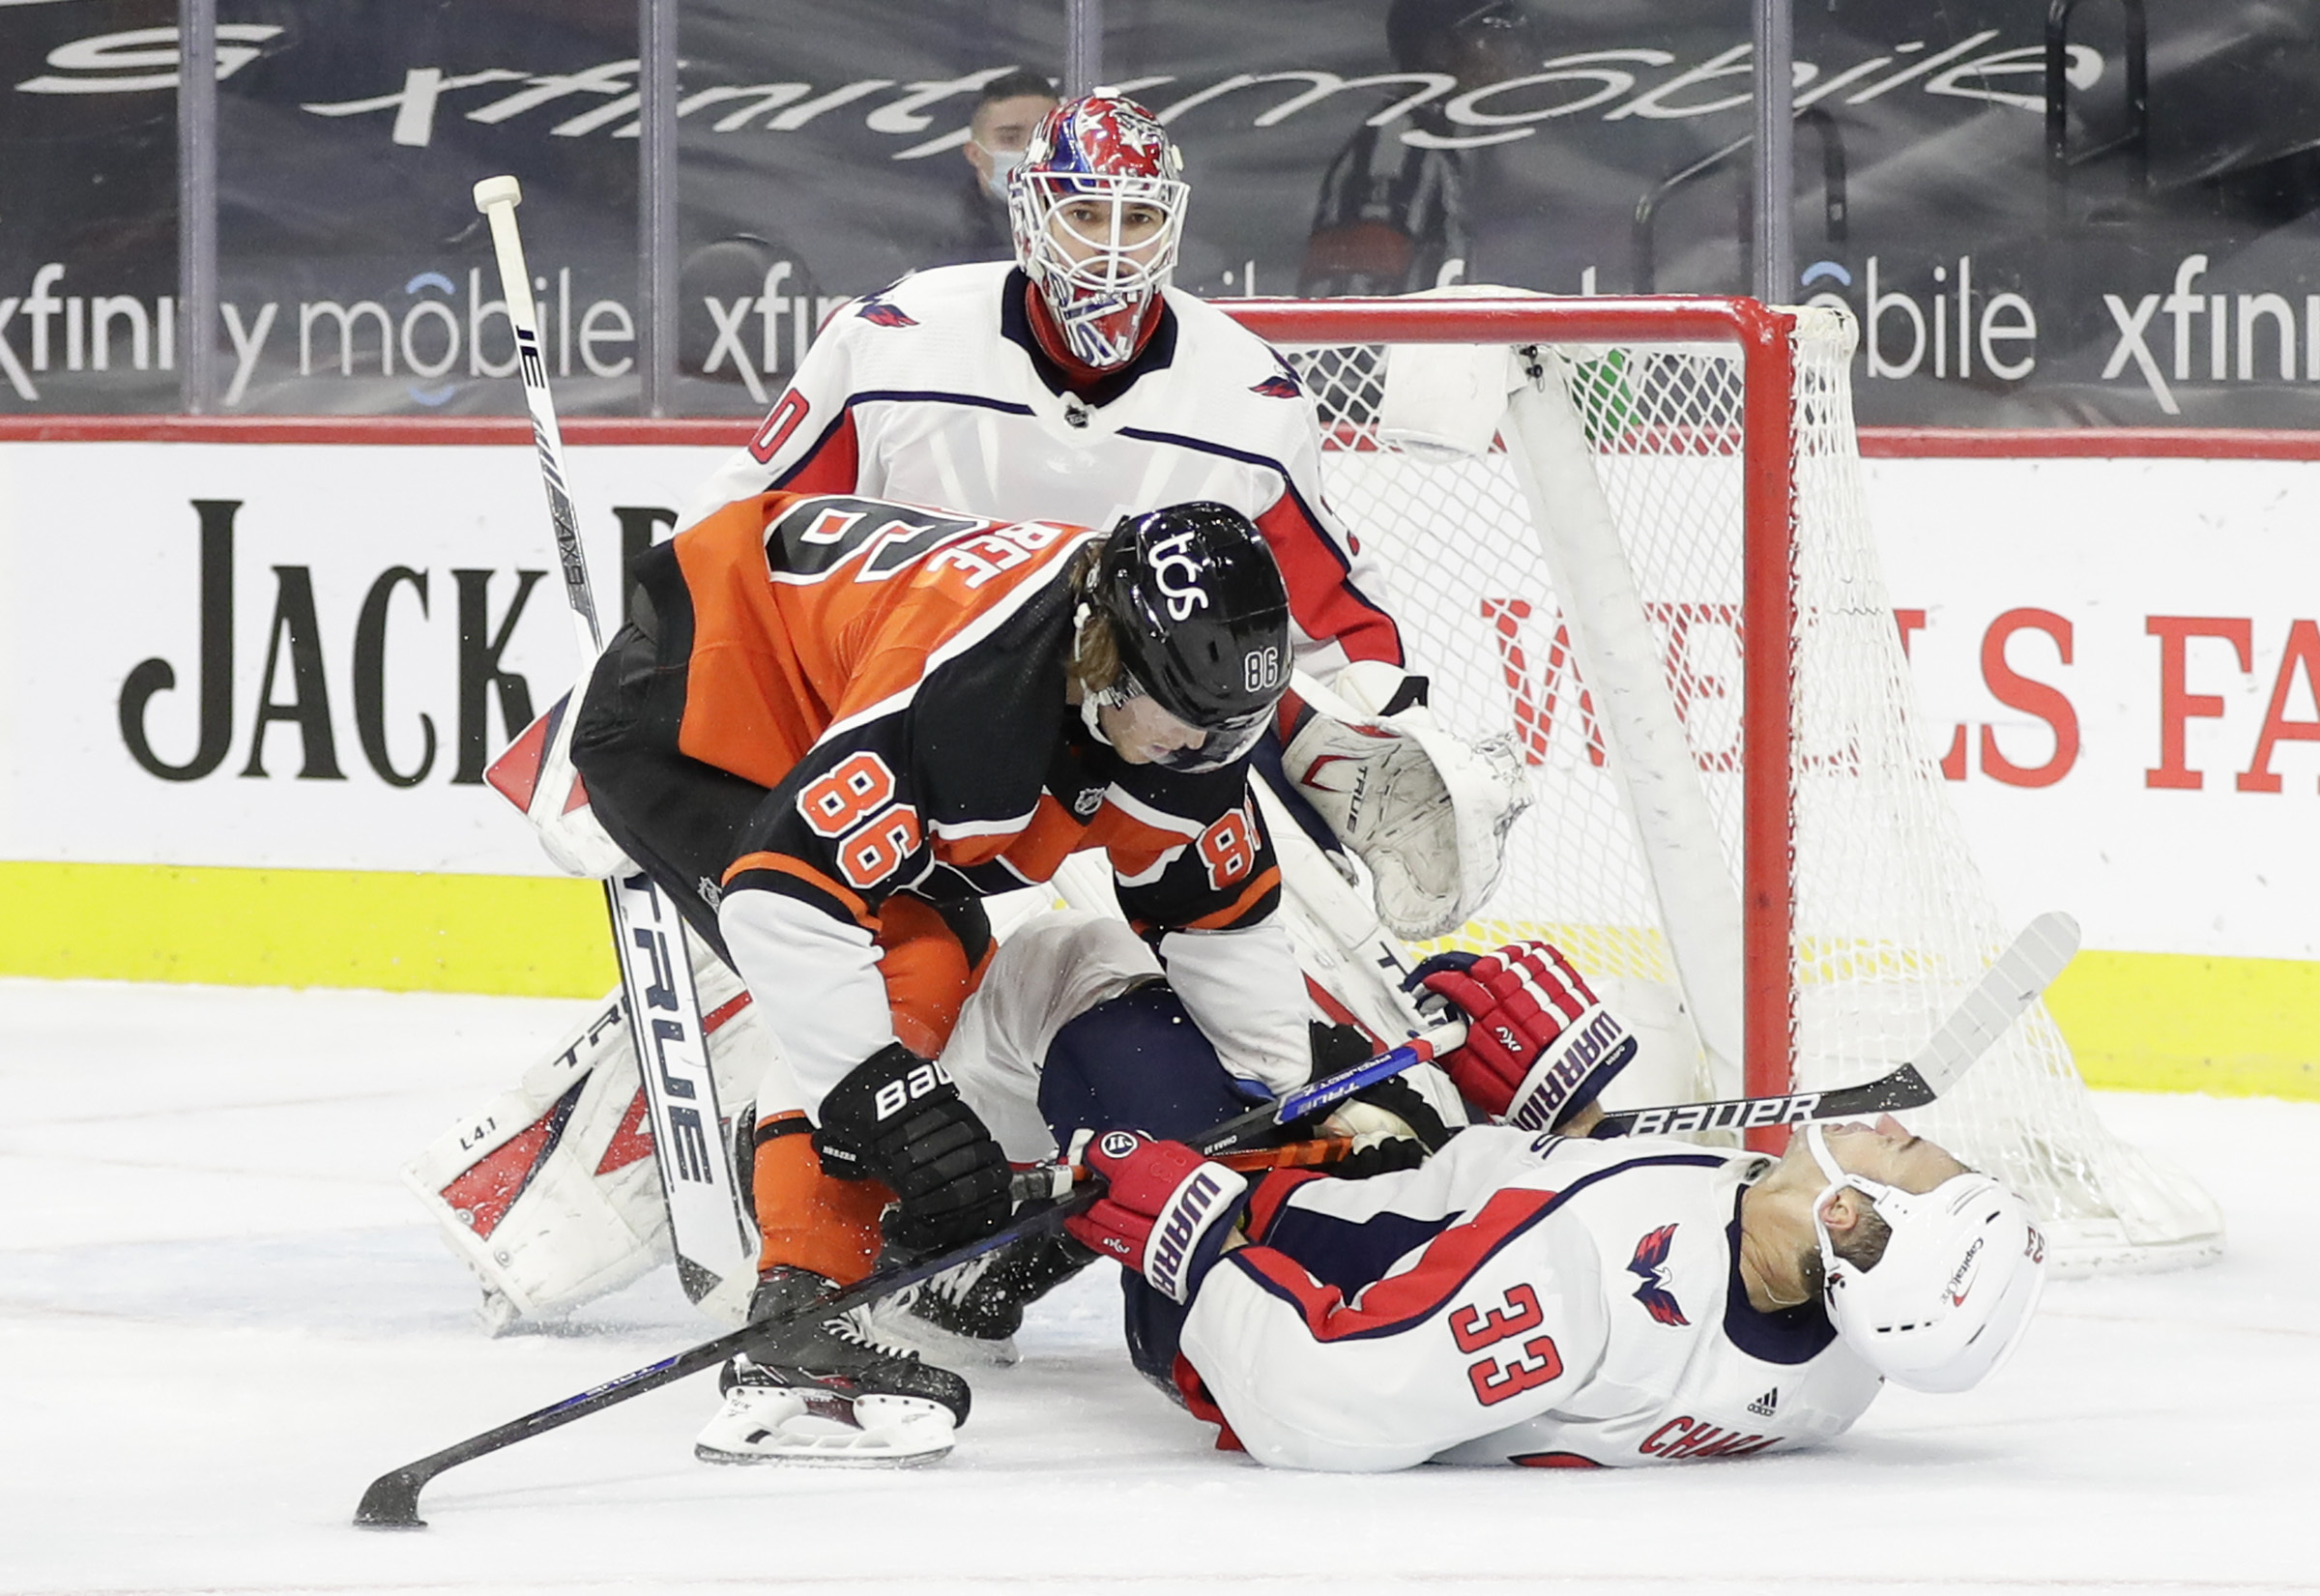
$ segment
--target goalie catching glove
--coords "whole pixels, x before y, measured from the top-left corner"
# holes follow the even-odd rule
[[[1189,1302],[1206,1273],[1220,1258],[1245,1204],[1249,1184],[1243,1176],[1178,1143],[1157,1141],[1142,1132],[1115,1130],[1092,1137],[1082,1155],[1088,1168],[1110,1182],[1108,1192],[1084,1213],[1064,1219],[1065,1230],[1080,1242],[1140,1273],[1152,1287],[1178,1303]]]
[[[1469,743],[1441,729],[1423,700],[1424,680],[1375,666],[1380,682],[1369,682],[1359,663],[1340,674],[1333,692],[1297,678],[1298,715],[1284,746],[1284,769],[1296,790],[1370,869],[1379,918],[1403,939],[1420,940],[1445,934],[1469,919],[1489,898],[1505,872],[1507,831],[1531,799],[1525,771],[1509,737]],[[1363,689],[1381,687],[1389,671],[1395,682],[1385,697]]]
[[[1559,1131],[1599,1095],[1637,1052],[1638,1043],[1624,1024],[1605,1008],[1562,952],[1546,943],[1526,940],[1487,955],[1454,952],[1435,955],[1415,968],[1407,982],[1444,999],[1469,1021],[1466,1042],[1438,1059],[1465,1100],[1507,1124],[1529,1130]]]
[[[1010,1215],[1009,1168],[996,1141],[942,1068],[895,1042],[856,1067],[825,1097],[813,1142],[826,1175],[842,1179],[882,1181],[895,1193],[899,1206],[885,1221],[886,1240],[911,1252],[936,1252],[975,1240],[997,1229]]]

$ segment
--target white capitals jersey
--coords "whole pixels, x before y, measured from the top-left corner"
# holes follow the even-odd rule
[[[1737,1271],[1740,1196],[1769,1161],[1652,1137],[1597,1142],[1475,1127],[1420,1169],[1360,1181],[1272,1175],[1260,1188],[1248,1213],[1254,1244],[1227,1255],[1202,1284],[1184,1325],[1179,1378],[1198,1411],[1223,1420],[1242,1446],[1268,1465],[1378,1471],[1429,1462],[1559,1466],[1620,1466],[1749,1454],[1812,1443],[1846,1430],[1877,1393],[1880,1378],[1837,1337],[1817,1303],[1767,1315],[1748,1306]]]
[[[947,267],[918,274],[838,310],[752,440],[708,481],[684,519],[688,525],[725,504],[772,489],[856,494],[999,519],[1109,527],[1122,515],[1198,500],[1225,503],[1257,522],[1281,566],[1290,596],[1298,664],[1325,681],[1355,659],[1403,664],[1401,638],[1384,606],[1380,569],[1337,521],[1320,495],[1319,428],[1311,397],[1270,346],[1200,299],[1172,289],[1145,350],[1081,399],[1036,342],[1024,303],[1029,279],[1004,263]]]

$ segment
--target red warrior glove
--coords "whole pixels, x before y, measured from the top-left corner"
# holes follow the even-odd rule
[[[1467,1102],[1509,1124],[1532,1130],[1557,1130],[1592,1102],[1637,1052],[1637,1041],[1622,1023],[1605,1009],[1563,953],[1545,943],[1530,941],[1504,946],[1495,955],[1441,954],[1421,963],[1412,981],[1450,1001],[1470,1023],[1465,1043],[1437,1060]]]
[[[1203,1278],[1223,1251],[1245,1202],[1248,1181],[1230,1169],[1205,1159],[1181,1143],[1156,1141],[1141,1132],[1116,1130],[1094,1137],[1083,1154],[1088,1169],[1109,1180],[1109,1191],[1085,1213],[1064,1220],[1065,1229],[1084,1244],[1142,1273],[1153,1287],[1179,1303],[1189,1302]]]

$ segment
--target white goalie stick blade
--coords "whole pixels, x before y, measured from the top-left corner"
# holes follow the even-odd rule
[[[451,1123],[405,1168],[402,1177],[483,1287],[483,1322],[495,1335],[520,1321],[556,1319],[672,1260],[666,1203],[656,1166],[648,1107],[621,991],[616,988],[512,1086]],[[688,937],[720,1106],[740,1187],[747,1192],[754,1097],[775,1060],[746,990],[721,959]],[[713,1321],[739,1326],[754,1278],[744,1270],[728,1291],[695,1304]]]
[[[1911,1109],[1929,1103],[1951,1088],[2066,968],[2079,946],[2079,926],[2069,914],[2051,911],[2034,920],[1985,973],[1913,1059],[1883,1076],[1858,1086],[1769,1096],[1675,1105],[1608,1114],[1588,1134],[1597,1139],[1632,1134],[1690,1135],[1702,1132],[1739,1130]]]
[[[681,917],[645,873],[611,878],[607,885],[636,1054],[645,1090],[680,1278],[687,1298],[697,1303],[739,1277],[754,1275],[755,1252],[724,1137],[700,1005]]]
[[[803,1465],[817,1466],[914,1466],[939,1461],[953,1448],[956,1425],[952,1410],[939,1402],[906,1395],[867,1394],[853,1398],[819,1387],[738,1382],[726,1394],[724,1405],[698,1436],[694,1453],[701,1461],[725,1465]]]

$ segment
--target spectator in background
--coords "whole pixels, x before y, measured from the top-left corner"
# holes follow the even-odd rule
[[[1298,282],[1298,293],[1313,296],[1398,294],[1437,286],[1447,266],[1469,259],[1463,150],[1415,146],[1401,139],[1402,127],[1363,126],[1326,168]],[[1393,0],[1386,18],[1387,48],[1400,71],[1448,73],[1460,94],[1536,69],[1535,28],[1520,0]],[[1410,126],[1438,139],[1457,132],[1441,112],[1442,95],[1411,113]]]
[[[986,85],[977,96],[971,118],[969,142],[962,148],[973,177],[961,195],[959,227],[942,262],[952,264],[1010,260],[1015,256],[1008,214],[1008,181],[1038,124],[1058,102],[1052,80],[1030,71],[1014,71]]]

